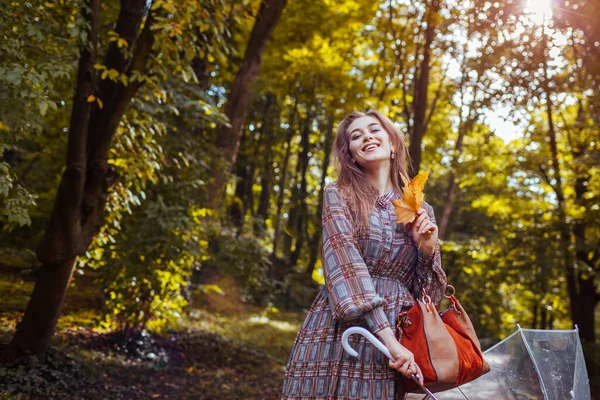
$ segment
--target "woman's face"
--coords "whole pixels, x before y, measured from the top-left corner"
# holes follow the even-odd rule
[[[353,160],[362,167],[368,169],[384,160],[390,161],[392,148],[390,141],[389,134],[384,129],[376,118],[369,116],[365,116],[355,119],[348,128],[349,136],[349,147]]]

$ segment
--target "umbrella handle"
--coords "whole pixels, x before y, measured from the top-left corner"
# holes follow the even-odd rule
[[[389,351],[381,341],[375,337],[372,333],[365,329],[361,327],[351,327],[344,331],[342,338],[342,345],[344,349],[350,356],[354,357],[358,357],[358,353],[351,347],[348,341],[349,336],[353,334],[359,334],[363,336],[370,342],[375,346],[387,357],[392,361],[396,361]]]
[[[344,349],[350,356],[354,357],[358,357],[358,353],[351,347],[348,341],[349,336],[353,334],[359,334],[363,336],[383,353],[387,357],[393,362],[395,361],[394,357],[391,354],[385,345],[369,331],[361,327],[349,327],[342,335],[342,345]],[[412,374],[411,377],[416,384],[429,396],[434,400],[438,400],[437,399],[430,390],[420,384],[418,380],[419,379],[418,374]]]

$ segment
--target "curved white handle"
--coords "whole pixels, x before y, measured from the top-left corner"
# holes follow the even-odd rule
[[[393,357],[389,351],[381,341],[375,337],[372,333],[365,329],[361,327],[350,327],[343,333],[342,338],[342,346],[346,352],[353,357],[358,357],[358,353],[351,347],[348,341],[349,336],[353,334],[358,334],[362,335],[387,356],[390,360],[395,361],[394,357]]]
[[[386,356],[392,361],[395,361],[390,352],[380,340],[375,337],[372,333],[365,329],[361,327],[349,327],[342,335],[342,346],[346,352],[353,357],[358,357],[358,353],[351,347],[348,341],[349,336],[353,334],[358,334],[362,335],[382,352]],[[411,377],[416,384],[433,400],[438,400],[431,391],[419,383],[419,378],[418,374],[412,374]]]

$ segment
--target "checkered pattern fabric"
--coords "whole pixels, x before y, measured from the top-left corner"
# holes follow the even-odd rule
[[[338,183],[331,183],[325,189],[322,217],[323,227],[323,266],[325,285],[315,299],[296,337],[287,366],[283,386],[282,399],[315,399],[381,399],[390,400],[402,398],[402,391],[396,371],[389,368],[386,357],[360,335],[353,335],[351,344],[359,354],[358,358],[350,357],[341,346],[341,335],[349,326],[364,326],[374,333],[389,326],[396,333],[396,321],[398,313],[414,304],[414,296],[424,287],[435,303],[439,304],[446,286],[446,277],[441,267],[439,243],[433,255],[421,253],[403,225],[395,223],[396,218],[391,200],[401,197],[393,190],[378,199],[377,204],[369,216],[369,226],[356,229],[351,212],[340,196]],[[424,203],[430,219],[435,222],[432,206]]]

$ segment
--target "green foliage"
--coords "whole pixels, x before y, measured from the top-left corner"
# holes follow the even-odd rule
[[[128,77],[119,75],[100,64],[95,65],[102,79],[109,79],[126,86],[133,81],[143,81],[144,85],[133,101],[118,129],[111,151],[109,162],[117,167],[122,177],[112,192],[107,209],[107,219],[86,255],[79,260],[80,271],[85,274],[85,267],[97,270],[105,292],[105,326],[134,334],[147,327],[158,331],[177,321],[187,302],[182,293],[204,253],[200,238],[203,227],[193,215],[198,207],[193,195],[205,182],[193,168],[206,168],[206,161],[199,155],[203,153],[191,139],[190,125],[202,130],[226,122],[210,97],[194,86],[199,83],[190,63],[198,58],[221,59],[230,51],[223,38],[229,33],[224,23],[225,4],[219,0],[176,4],[169,2],[152,2],[152,31],[156,37],[148,75],[135,73]],[[112,31],[107,31],[108,42],[117,42],[122,51],[127,51],[128,44]],[[167,135],[179,135],[179,140],[167,140]],[[177,122],[181,114],[186,116],[185,123]]]
[[[130,218],[123,220],[123,227],[115,243],[107,244],[103,249],[101,273],[105,288],[107,322],[114,322],[120,331],[139,331],[147,326],[158,331],[170,323],[176,323],[181,315],[182,309],[187,303],[182,293],[193,268],[197,267],[198,261],[204,252],[199,240],[198,225],[193,224],[194,219],[180,206],[166,203],[161,195],[157,195],[156,201],[137,208]]]
[[[276,296],[274,281],[269,278],[269,269],[272,264],[261,238],[253,235],[238,235],[237,229],[232,226],[221,225],[217,231],[213,233],[210,258],[205,263],[209,268],[233,276],[242,288],[242,299],[246,302],[253,304],[266,305]]]
[[[31,221],[29,215],[29,211],[35,204],[35,196],[20,185],[14,185],[15,176],[11,173],[7,163],[0,162],[0,203],[2,214],[0,214],[0,224],[4,229],[9,231],[18,226],[30,225]]]
[[[78,25],[72,18],[75,12],[72,4],[64,3],[50,3],[41,1],[26,2],[10,2],[0,10],[0,19],[7,22],[0,27],[0,35],[2,39],[0,46],[0,126],[0,223],[6,232],[22,226],[31,224],[30,214],[36,205],[36,194],[21,180],[13,162],[7,160],[7,156],[18,156],[20,152],[19,144],[24,140],[39,135],[47,126],[46,117],[57,112],[64,102],[60,92],[67,88],[65,79],[72,76],[77,49],[70,45],[69,29]],[[66,24],[60,19],[49,19],[40,24],[40,16],[48,13],[57,13],[65,18]]]

